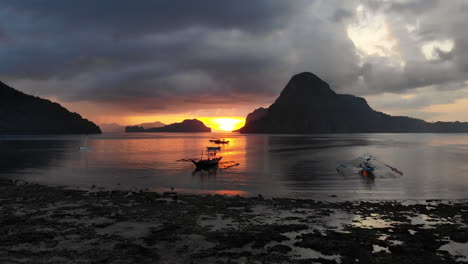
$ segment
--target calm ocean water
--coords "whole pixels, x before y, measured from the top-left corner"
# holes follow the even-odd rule
[[[86,151],[78,150],[85,140],[82,136],[0,136],[0,177],[21,179],[44,184],[77,187],[89,187],[93,185],[100,187],[126,189],[145,188],[157,191],[165,191],[172,187],[178,192],[256,195],[279,197],[324,198],[334,195],[348,199],[445,199],[468,198],[468,134],[345,134],[323,135],[255,135],[196,133],[139,133],[135,134],[108,134],[88,136],[87,145],[93,149]],[[403,171],[405,175],[377,175],[373,181],[357,174],[342,176],[337,173],[336,167],[344,161],[353,159],[367,152],[371,153],[376,157]],[[231,141],[218,155],[223,156],[221,168],[215,171],[194,172],[194,164],[180,160],[200,157],[201,150],[214,144],[207,142],[211,138],[225,138]],[[237,166],[222,168],[237,162]]]

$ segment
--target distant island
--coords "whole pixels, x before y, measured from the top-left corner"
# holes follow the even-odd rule
[[[196,119],[187,119],[180,123],[175,123],[161,127],[157,128],[153,128],[145,129],[144,127],[140,126],[128,126],[125,128],[125,132],[181,132],[211,132],[211,128],[207,127],[204,123]]]
[[[393,116],[373,110],[367,103],[365,99],[351,95],[335,93],[326,82],[322,80],[314,74],[309,72],[304,72],[293,76],[274,103],[268,108],[258,108],[247,116],[245,126],[237,131],[244,133],[371,133],[468,133],[468,122],[438,122],[430,123],[420,119],[402,116]]]
[[[111,123],[109,124],[101,124],[99,125],[103,133],[121,133],[125,132],[127,126],[125,126],[115,123]],[[157,128],[165,126],[167,124],[157,121],[154,122],[137,124],[135,125],[131,125],[131,127],[142,127],[145,129],[153,128]]]
[[[59,104],[42,98],[25,94],[1,82],[0,83],[0,134],[7,134],[11,135],[24,134],[100,134],[101,130],[97,125],[90,121],[82,118],[79,114],[70,112]]]

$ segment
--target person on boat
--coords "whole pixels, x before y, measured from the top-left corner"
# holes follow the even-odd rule
[[[363,168],[362,166],[361,174],[364,176],[374,176],[374,173],[373,175],[374,168],[369,164],[364,164]]]
[[[360,172],[362,176],[374,176],[373,171],[374,171],[374,167],[370,164],[371,160],[371,156],[365,158],[364,162],[359,164],[359,167],[363,169]]]

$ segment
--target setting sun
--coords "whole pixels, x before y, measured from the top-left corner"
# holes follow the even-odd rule
[[[232,131],[240,128],[244,125],[245,121],[245,119],[244,118],[234,117],[223,117],[221,118],[200,118],[206,125],[210,127],[214,130],[227,131]]]

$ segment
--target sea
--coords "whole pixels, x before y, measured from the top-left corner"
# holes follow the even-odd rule
[[[369,200],[434,199],[468,199],[468,134],[315,134],[311,135],[211,133],[123,133],[117,134],[90,135],[0,136],[0,177],[20,180],[53,186],[63,186],[68,188],[142,190],[160,192],[172,190],[180,193],[299,198]],[[388,165],[399,170],[402,174],[376,171],[375,177],[365,177],[358,173],[341,174],[337,169],[340,165],[347,164],[367,153],[375,158],[380,167]],[[218,145],[208,141],[214,137],[229,140],[215,156],[222,157],[219,168],[197,171],[190,159],[206,158],[206,147]]]

